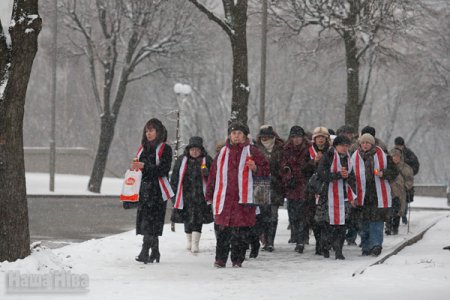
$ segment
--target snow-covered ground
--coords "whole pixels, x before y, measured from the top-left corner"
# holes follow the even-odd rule
[[[212,224],[205,225],[201,241],[201,252],[195,256],[185,249],[185,237],[182,225],[177,225],[176,232],[170,232],[170,225],[166,225],[163,235],[160,239],[161,263],[144,265],[133,260],[140,250],[141,238],[133,231],[54,249],[37,247],[29,257],[12,263],[6,262],[0,263],[0,299],[197,299],[334,299],[410,299],[450,299],[450,251],[442,249],[450,244],[450,211],[413,211],[411,216],[410,233],[406,232],[407,226],[401,224],[399,236],[385,236],[382,256],[389,253],[406,240],[416,235],[431,224],[437,222],[418,243],[407,247],[381,264],[372,266],[379,258],[361,256],[359,246],[344,246],[345,261],[335,260],[333,253],[329,259],[314,255],[314,240],[311,236],[311,245],[307,246],[303,255],[293,251],[294,246],[287,243],[289,237],[287,213],[285,209],[279,209],[280,220],[275,244],[276,250],[272,253],[261,252],[258,258],[245,261],[242,268],[232,268],[229,263],[225,269],[215,269],[213,265],[215,252],[215,240]],[[9,293],[7,277],[18,271],[22,274],[49,274],[53,271],[68,271],[75,275],[86,274],[89,278],[88,290],[80,294],[31,294]],[[437,200],[418,196],[417,203]],[[445,199],[437,199],[446,207]]]

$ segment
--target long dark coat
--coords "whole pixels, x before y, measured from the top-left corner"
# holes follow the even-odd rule
[[[163,200],[158,180],[159,177],[168,176],[171,167],[172,155],[172,150],[170,146],[166,144],[163,151],[159,166],[156,165],[156,145],[146,145],[143,150],[142,154],[140,156],[139,161],[144,163],[144,168],[142,171],[142,179],[139,197],[139,203],[136,220],[136,234],[156,236],[161,236],[163,232],[166,208],[167,202]]]
[[[363,207],[360,210],[360,219],[363,221],[387,221],[391,213],[391,208],[378,208],[378,201],[374,176],[374,156],[376,152],[376,148],[374,146],[371,150],[364,152],[359,148],[358,150],[364,162],[366,178],[366,189]],[[389,181],[393,181],[398,176],[399,172],[397,168],[393,162],[391,156],[387,154],[387,168],[383,171],[383,175],[382,179],[386,179]]]
[[[249,145],[249,139],[243,144],[231,145],[228,139],[226,143],[230,149],[228,164],[228,172],[227,176],[228,180],[224,206],[221,214],[215,216],[215,224],[226,227],[247,227],[254,226],[256,221],[256,216],[255,207],[246,205],[239,204],[238,175],[239,164],[242,151],[245,146]],[[253,173],[253,176],[269,176],[269,162],[262,153],[258,150],[256,146],[252,145],[250,147],[250,152],[257,167],[256,173]],[[216,183],[217,160],[219,155],[218,153],[213,161],[208,179],[206,198],[212,204]]]
[[[271,204],[274,205],[283,206],[284,202],[283,192],[283,188],[281,174],[281,169],[280,165],[281,161],[281,155],[283,148],[284,142],[278,137],[275,138],[275,143],[272,152],[268,152],[262,143],[259,136],[255,144],[258,148],[264,155],[269,161],[270,165],[271,185]]]
[[[281,163],[280,162],[282,175],[281,175],[284,192],[284,196],[289,200],[306,200],[306,193],[307,175],[305,171],[307,164],[310,160],[310,158],[308,150],[309,144],[305,138],[300,145],[294,146],[291,140],[288,140],[282,152]]]
[[[187,163],[187,167],[183,182],[183,210],[175,209],[174,208],[171,220],[176,223],[205,224],[213,222],[212,206],[206,202],[203,191],[202,177],[205,176],[207,180],[210,167],[211,169],[212,158],[204,151],[201,156],[197,158],[190,157],[187,150],[184,154],[177,159],[171,177],[171,184],[174,192],[177,193],[177,189],[179,181],[179,177],[181,164],[184,157],[188,157]],[[206,155],[206,164],[207,168],[203,170],[203,175],[202,173],[201,166],[202,160]]]

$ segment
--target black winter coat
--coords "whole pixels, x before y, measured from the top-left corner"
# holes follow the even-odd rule
[[[408,148],[405,147],[403,150],[403,154],[404,162],[410,166],[413,170],[413,174],[415,175],[417,174],[419,170],[420,164],[417,157],[413,151]]]
[[[208,177],[209,170],[213,159],[205,153],[196,159],[191,157],[186,152],[177,159],[171,177],[171,184],[175,193],[177,193],[179,178],[181,164],[184,157],[188,157],[186,174],[185,174],[183,182],[183,210],[174,209],[172,213],[171,221],[176,223],[201,224],[205,224],[213,222],[212,206],[206,202],[203,191],[202,177]],[[201,168],[202,159],[206,154],[206,164],[207,168],[203,170],[203,175]]]
[[[171,167],[172,155],[172,148],[166,143],[163,151],[159,166],[156,165],[156,146],[147,144],[144,148],[142,153],[140,156],[139,161],[144,163],[144,168],[142,171],[142,179],[139,196],[139,203],[136,220],[136,234],[156,236],[162,236],[163,230],[167,202],[163,200],[158,180],[159,177],[168,176]]]

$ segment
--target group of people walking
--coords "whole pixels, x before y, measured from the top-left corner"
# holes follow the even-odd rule
[[[292,126],[287,140],[283,141],[271,125],[262,125],[254,141],[249,137],[249,129],[244,123],[232,122],[228,128],[228,136],[225,142],[217,145],[214,160],[206,151],[201,137],[192,137],[181,156],[176,159],[169,183],[168,177],[172,162],[172,149],[167,143],[167,130],[158,119],[150,119],[145,126],[142,138],[142,146],[130,168],[143,170],[137,214],[136,232],[143,235],[142,249],[135,260],[146,263],[160,260],[159,243],[158,237],[162,235],[167,200],[172,198],[174,209],[171,217],[172,222],[183,223],[187,239],[187,249],[194,253],[199,252],[199,244],[203,224],[214,222],[216,245],[215,267],[222,268],[226,266],[229,256],[233,267],[241,267],[248,249],[250,258],[257,258],[260,249],[270,252],[275,250],[274,242],[278,223],[278,208],[286,203],[291,233],[289,242],[295,244],[294,251],[302,254],[308,242],[311,229],[315,239],[315,254],[329,257],[332,249],[336,259],[344,259],[343,248],[345,241],[350,245],[356,245],[356,237],[360,234],[362,255],[377,255],[381,254],[384,234],[398,234],[400,219],[405,223],[407,203],[413,201],[413,177],[419,170],[418,158],[407,148],[402,137],[395,138],[395,147],[388,152],[386,145],[376,137],[374,127],[366,126],[357,138],[351,126],[342,126],[335,132],[322,126],[315,128],[311,135],[300,126]],[[257,178],[270,178],[270,202],[263,204],[256,203],[253,193]]]

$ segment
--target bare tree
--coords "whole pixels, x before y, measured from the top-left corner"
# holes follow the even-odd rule
[[[385,45],[389,43],[392,36],[401,32],[410,22],[414,16],[414,8],[415,0],[387,0],[383,1],[375,0],[317,0],[313,1],[305,0],[277,0],[272,4],[271,11],[276,20],[285,25],[296,34],[300,33],[303,29],[309,26],[316,26],[320,28],[319,35],[327,29],[333,29],[340,37],[344,44],[345,50],[347,85],[347,100],[345,110],[345,123],[358,129],[360,115],[368,94],[369,85],[377,53],[382,52],[392,55],[393,49]],[[365,77],[361,76],[361,65],[366,67]]]
[[[14,0],[11,25],[8,32],[4,32],[0,20],[0,196],[0,261],[12,261],[25,257],[30,254],[30,238],[28,222],[28,213],[26,193],[23,144],[23,122],[25,98],[33,62],[38,48],[37,40],[40,32],[42,21],[38,12],[38,0]]]
[[[182,51],[183,41],[187,39],[188,32],[191,27],[190,14],[184,13],[186,4],[181,1],[150,1],[144,0],[134,1],[116,0],[112,1],[104,0],[88,1],[66,0],[63,8],[67,26],[77,33],[81,35],[84,42],[80,44],[76,39],[72,39],[75,48],[82,52],[88,58],[93,93],[100,120],[100,136],[96,155],[87,190],[94,192],[99,192],[104,174],[109,151],[113,139],[116,122],[129,84],[152,75],[162,69],[154,64],[154,57],[167,56],[178,51]]]
[[[231,44],[233,61],[232,90],[231,112],[230,121],[235,120],[241,121],[242,123],[247,124],[247,118],[248,102],[250,91],[248,80],[248,66],[247,43],[247,16],[248,0],[222,0],[225,18],[221,18],[210,9],[196,0],[188,0],[193,4],[212,21],[219,25],[229,38]]]

